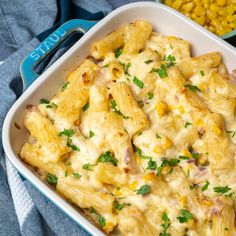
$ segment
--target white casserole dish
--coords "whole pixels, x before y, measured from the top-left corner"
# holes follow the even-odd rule
[[[104,36],[124,23],[131,22],[137,19],[146,19],[154,26],[154,30],[163,34],[179,36],[189,41],[192,46],[192,55],[196,55],[203,54],[208,52],[217,51],[221,52],[225,63],[227,65],[229,72],[236,68],[236,49],[221,39],[181,14],[174,10],[162,4],[141,2],[126,5],[114,11],[98,23],[87,33],[68,51],[59,59],[31,85],[15,103],[11,108],[5,119],[3,127],[3,146],[6,154],[11,163],[15,166],[18,171],[46,196],[55,204],[59,207],[68,215],[86,230],[93,235],[105,235],[67,202],[38,178],[35,174],[18,156],[21,147],[28,140],[28,133],[23,125],[23,120],[25,108],[29,104],[38,104],[40,98],[50,98],[60,86],[65,76],[73,70],[79,64],[81,60],[87,57],[91,43],[95,40]],[[15,122],[20,125],[21,129],[15,128]]]

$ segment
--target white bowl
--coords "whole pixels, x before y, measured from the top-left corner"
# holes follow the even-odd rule
[[[33,83],[12,106],[5,119],[3,127],[3,146],[6,154],[11,163],[15,166],[18,171],[46,196],[81,226],[90,233],[94,235],[105,235],[98,229],[68,203],[42,181],[38,177],[18,156],[19,151],[28,138],[28,133],[23,124],[23,120],[25,109],[28,104],[38,104],[40,98],[48,98],[52,97],[63,82],[64,77],[73,70],[89,53],[90,46],[93,41],[104,36],[124,23],[131,22],[137,19],[145,19],[151,22],[155,30],[163,34],[179,36],[189,41],[192,46],[192,55],[196,55],[203,54],[208,52],[217,51],[221,52],[225,63],[230,71],[236,68],[236,50],[232,46],[181,14],[174,10],[162,4],[144,2],[140,2],[126,5],[115,10],[98,23],[90,30],[69,50],[60,58]],[[21,126],[20,130],[15,127],[15,122]]]

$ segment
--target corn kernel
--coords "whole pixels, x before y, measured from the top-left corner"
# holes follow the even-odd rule
[[[204,16],[197,17],[195,20],[198,24],[203,25],[205,24],[206,17],[203,15]]]
[[[156,106],[156,110],[159,116],[161,117],[165,115],[165,113],[166,115],[168,111],[168,107],[167,104],[163,102],[159,102]]]
[[[182,156],[185,156],[191,158],[192,157],[191,153],[187,150],[183,150],[182,152]]]
[[[161,173],[164,175],[167,175],[169,172],[170,174],[171,168],[170,166],[164,166],[162,169]]]
[[[205,124],[204,123],[203,120],[197,120],[195,123],[196,126],[201,127]]]
[[[163,150],[162,146],[158,145],[156,145],[153,150],[155,153],[160,154],[164,151]]]
[[[179,200],[181,205],[183,206],[181,207],[185,207],[186,205],[186,197],[185,196],[181,196]]]
[[[138,182],[139,181],[133,181],[129,186],[129,187],[131,190],[135,190],[137,188]]]
[[[218,6],[222,6],[226,5],[226,0],[217,0],[217,2]]]
[[[112,231],[113,227],[114,229],[114,224],[111,222],[106,222],[105,227],[104,225],[103,229],[106,233],[110,233],[108,232]]]
[[[114,191],[114,195],[116,196],[120,196],[121,195],[121,191],[119,189],[115,188]]]
[[[183,114],[185,111],[183,106],[178,106],[178,110],[180,114]]]
[[[170,6],[172,5],[172,0],[165,0],[164,3],[165,5]]]
[[[167,138],[169,137],[165,137],[163,138],[162,139],[162,147],[163,149],[167,149],[171,147],[173,144],[171,140],[172,139]]]
[[[213,127],[213,133],[214,131],[215,135],[219,135],[218,136],[222,134],[222,129],[216,124],[214,124]]]
[[[155,173],[149,173],[145,175],[144,175],[143,179],[147,181],[153,180],[155,177]]]
[[[198,16],[204,15],[205,13],[205,9],[202,7],[199,6],[195,7],[195,8],[193,12]]]
[[[180,9],[180,8],[183,3],[183,1],[181,0],[177,0],[173,3],[172,7],[177,10]]]
[[[210,207],[213,206],[213,201],[205,199],[201,202],[204,206]]]
[[[193,10],[194,4],[193,2],[188,2],[190,3],[187,3],[182,6],[182,10],[185,12],[191,12],[192,8]]]
[[[168,36],[168,39],[171,40],[176,40],[177,39],[176,36]]]
[[[139,165],[140,163],[141,165],[142,161],[140,157],[136,155],[136,161]]]

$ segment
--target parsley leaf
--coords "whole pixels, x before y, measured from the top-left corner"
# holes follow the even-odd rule
[[[100,226],[103,227],[106,225],[106,221],[104,217],[100,215],[99,214],[98,221]]]
[[[190,158],[186,156],[179,156],[179,159],[184,160],[188,160]]]
[[[131,63],[130,62],[126,64],[122,62],[119,62],[119,65],[120,63],[123,67],[125,75],[131,76],[129,72],[128,73],[129,68],[131,65]]]
[[[122,48],[118,48],[115,52],[115,58],[117,58],[122,54],[123,50]]]
[[[142,154],[142,150],[136,146],[134,147],[135,151],[135,154],[139,156],[140,158],[145,159],[149,159],[151,158]]]
[[[235,136],[236,132],[234,131],[227,131],[225,132],[231,134],[232,139],[234,136]]]
[[[139,87],[139,88],[143,89],[144,85],[144,83],[135,76],[134,75],[133,82],[133,83]]]
[[[123,117],[124,119],[128,119],[129,117],[124,115],[121,111],[116,108],[116,104],[115,100],[111,100],[110,105],[114,112],[119,115]]]
[[[200,157],[200,153],[195,152],[192,147],[191,145],[188,149],[192,156],[192,158],[196,159]]]
[[[136,189],[136,194],[144,195],[150,193],[150,186],[148,185],[142,185],[137,191]]]
[[[94,170],[91,168],[95,166],[98,164],[94,164],[86,163],[88,164],[84,164],[83,167],[82,165],[83,169],[91,171]]]
[[[84,111],[86,111],[89,107],[89,103],[86,103],[82,109]]]
[[[156,137],[157,139],[161,139],[161,135],[160,137],[158,133],[156,133]]]
[[[230,191],[231,189],[232,188],[228,187],[228,185],[224,187],[218,186],[220,187],[215,187],[213,188],[214,192],[219,193],[221,195],[222,195]]]
[[[57,184],[58,178],[55,176],[49,173],[47,175],[46,181],[47,183],[52,185]]]
[[[121,210],[125,207],[127,206],[131,206],[131,204],[129,203],[120,203],[122,204],[116,203],[115,208],[117,210]]]
[[[204,71],[201,70],[200,73],[203,77],[204,75]]]
[[[186,128],[191,125],[193,124],[189,122],[186,122],[184,126]]]
[[[111,152],[109,151],[107,151],[104,153],[99,157],[97,162],[103,162],[101,163],[110,162],[112,165],[117,166],[118,161],[119,160],[113,157]]]
[[[193,219],[193,215],[188,211],[184,209],[181,209],[180,213],[182,214],[176,218],[179,220],[180,224],[181,223],[187,222],[188,220]]]
[[[67,82],[63,84],[61,91],[63,92],[67,87],[69,83],[70,82]]]
[[[176,60],[175,56],[171,55],[168,55],[166,58],[167,63],[167,67],[174,66],[176,64]]]
[[[162,171],[163,167],[167,166],[171,167],[169,174],[171,172],[174,166],[179,165],[177,164],[181,161],[179,160],[174,158],[170,159],[162,158],[162,162],[160,166],[157,168],[157,172],[156,175],[159,176],[160,176],[160,175]]]
[[[203,187],[202,186],[202,191],[208,190],[207,189],[209,185],[209,181],[207,179],[206,181]]]
[[[80,151],[80,148],[74,144],[73,144],[71,139],[69,139],[67,143],[67,146],[70,147],[75,151]]]
[[[95,135],[94,132],[90,130],[89,134],[89,138],[91,138]]]
[[[170,236],[170,233],[167,233],[167,231],[170,226],[171,225],[170,220],[167,215],[168,214],[164,213],[162,215],[162,219],[165,223],[161,225],[163,228],[163,232],[158,235],[161,236]]]
[[[156,162],[151,159],[148,161],[148,167],[145,169],[149,170],[147,169],[152,170],[156,170],[157,166]]]
[[[40,104],[50,104],[49,100],[42,98],[40,100]]]
[[[64,136],[71,137],[75,134],[75,130],[69,129],[65,129],[59,133],[59,136]]]
[[[152,63],[154,61],[152,60],[146,60],[145,63],[148,64]]]
[[[154,96],[152,92],[148,92],[147,96],[150,101]]]
[[[160,68],[154,68],[150,71],[153,72],[154,72],[158,73],[161,78],[164,78],[168,76],[166,69],[166,66],[163,64],[162,63]]]
[[[183,86],[193,92],[198,92],[196,91],[201,92],[201,91],[197,86],[189,84],[186,84]]]
[[[73,175],[76,179],[79,179],[83,176],[81,174],[74,172]]]

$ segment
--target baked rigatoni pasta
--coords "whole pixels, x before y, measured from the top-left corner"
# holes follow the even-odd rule
[[[181,236],[185,235],[198,236],[235,235],[236,172],[235,163],[236,124],[235,119],[236,87],[233,83],[219,52],[207,52],[203,55],[191,56],[189,42],[174,36],[167,36],[154,32],[150,23],[140,19],[132,23],[124,25],[104,37],[94,42],[91,47],[91,57],[82,61],[78,67],[66,77],[64,83],[50,100],[43,98],[39,100],[41,104],[28,106],[24,122],[30,136],[20,151],[20,157],[38,173],[41,179],[50,185],[70,203],[80,208],[91,221],[109,235],[148,236]]]

